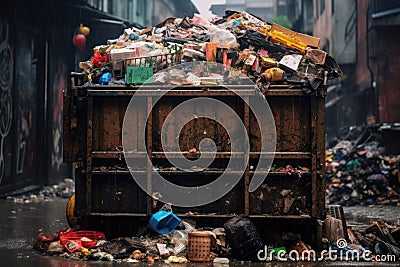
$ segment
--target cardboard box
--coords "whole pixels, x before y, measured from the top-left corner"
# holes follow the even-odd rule
[[[114,49],[110,51],[110,61],[115,62],[122,61],[125,59],[130,58],[137,57],[138,53],[138,48],[122,48],[120,49]]]
[[[275,31],[273,30],[279,31],[293,38],[297,38],[300,41],[304,43],[308,46],[312,47],[319,48],[320,38],[317,38],[306,34],[298,33],[277,24],[273,23],[272,28],[271,26],[271,31]]]

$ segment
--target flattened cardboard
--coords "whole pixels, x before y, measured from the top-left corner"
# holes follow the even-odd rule
[[[293,31],[277,24],[273,23],[272,27],[271,28],[271,32],[275,30],[286,34],[293,38],[295,37],[296,38],[300,41],[304,43],[308,46],[312,47],[319,48],[320,38],[319,38],[304,34]]]

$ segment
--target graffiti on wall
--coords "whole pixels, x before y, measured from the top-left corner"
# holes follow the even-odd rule
[[[16,119],[16,145],[15,149],[16,153],[16,174],[20,174],[18,182],[22,183],[35,177],[34,172],[38,169],[35,168],[36,158],[36,154],[39,148],[36,146],[38,126],[36,118],[39,114],[37,93],[38,95],[37,78],[37,60],[35,50],[37,46],[33,32],[26,31],[23,34],[19,32],[16,37],[15,60],[15,83],[17,110],[15,111]]]
[[[56,73],[53,88],[54,97],[53,98],[53,108],[54,106],[53,115],[53,122],[52,130],[53,142],[51,154],[51,159],[52,167],[59,170],[63,163],[62,139],[63,123],[63,92],[67,84],[66,79],[67,66],[65,64],[61,64]]]
[[[28,120],[29,115],[30,111],[26,109],[25,110],[21,104],[19,110],[18,127],[19,131],[18,132],[18,137],[17,158],[16,173],[21,175],[24,171],[26,153],[27,148],[27,144],[29,140],[30,128]]]
[[[0,97],[1,95],[0,104],[0,185],[4,175],[5,165],[4,154],[4,142],[10,131],[12,122],[12,102],[11,89],[13,85],[13,64],[14,66],[12,48],[9,42],[9,25],[4,19],[0,19]]]

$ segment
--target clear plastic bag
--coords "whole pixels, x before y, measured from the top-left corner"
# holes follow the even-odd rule
[[[220,47],[224,47],[235,48],[239,46],[239,44],[237,42],[236,38],[230,31],[221,29],[215,29],[209,33],[210,37],[210,42],[213,43],[217,43],[217,46]]]

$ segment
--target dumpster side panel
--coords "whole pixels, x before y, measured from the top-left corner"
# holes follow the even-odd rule
[[[238,129],[239,125],[219,106],[206,105],[193,109],[183,108],[173,116],[168,117],[179,104],[196,97],[207,96],[212,92],[214,98],[224,103],[235,111],[247,129],[250,143],[250,161],[246,164],[245,173],[236,186],[227,194],[218,200],[203,206],[189,208],[173,207],[178,216],[185,218],[190,213],[190,218],[200,222],[213,223],[222,222],[235,214],[244,214],[272,226],[284,223],[295,229],[297,224],[303,225],[298,230],[308,238],[311,244],[315,244],[316,230],[316,219],[321,218],[324,207],[324,98],[316,94],[306,95],[300,90],[289,89],[268,91],[266,97],[272,111],[276,127],[276,151],[272,168],[262,185],[255,192],[249,193],[247,189],[253,173],[253,168],[257,165],[261,147],[261,133],[258,123],[272,124],[272,122],[257,122],[254,115],[241,98],[223,91],[219,92],[187,89],[164,96],[152,107],[154,90],[142,95],[144,101],[127,111],[127,107],[136,90],[113,86],[110,91],[89,87],[76,89],[66,101],[79,102],[83,112],[79,113],[76,133],[79,138],[79,152],[76,158],[77,165],[76,214],[80,225],[116,233],[124,229],[112,229],[123,220],[132,219],[131,227],[124,230],[130,231],[137,222],[145,222],[148,216],[160,209],[164,203],[151,198],[140,188],[131,176],[125,162],[122,150],[122,137],[128,137],[129,149],[147,152],[152,163],[147,166],[148,187],[152,188],[152,174],[156,171],[169,181],[182,186],[198,186],[207,184],[218,178],[225,169],[232,156],[230,137],[222,124],[199,115],[204,114],[211,118],[222,115],[225,125],[232,129]],[[168,160],[164,152],[181,153],[186,157],[193,160],[197,159],[200,153],[189,153],[190,148],[199,150],[199,143],[205,138],[212,138],[219,152],[206,170],[189,174],[173,166]],[[281,170],[289,165],[303,168],[304,175],[291,174]],[[123,133],[122,131],[125,112],[131,112],[130,118]],[[271,129],[262,135],[268,138],[273,135]],[[172,145],[179,141],[179,148],[176,152]],[[150,117],[146,118],[146,112],[151,110]],[[161,144],[162,133],[166,142]],[[238,167],[244,163],[238,160]],[[258,166],[262,169],[268,166]],[[72,104],[71,109],[77,108]]]
[[[97,175],[93,177],[92,188],[93,186],[93,194],[91,199],[92,211],[94,213],[129,213],[146,214],[146,196],[145,191],[141,190],[130,175],[111,175]]]
[[[197,106],[193,114],[192,107],[181,107],[175,116],[169,118],[167,124],[165,124],[166,119],[173,109],[181,103],[189,99],[188,97],[180,97],[178,98],[169,98],[159,102],[154,108],[153,125],[153,151],[167,151],[173,149],[173,145],[176,141],[175,137],[179,137],[179,145],[181,151],[187,151],[193,148],[199,149],[199,142],[205,138],[212,138],[216,144],[218,152],[230,151],[229,137],[227,132],[221,123],[222,123],[234,133],[240,126],[226,113],[225,108],[218,106]],[[232,97],[216,99],[224,103],[232,109],[238,114],[242,114],[241,106],[243,105],[242,101]],[[161,145],[161,132],[163,133],[166,143]],[[221,119],[220,124],[212,119],[216,120]],[[182,122],[187,122],[183,126]],[[201,114],[206,117],[198,115]]]
[[[116,148],[122,145],[121,136],[122,129],[121,126],[122,126],[121,121],[122,122],[126,107],[125,99],[111,98],[95,98],[93,105],[93,151],[105,151],[116,150]]]

